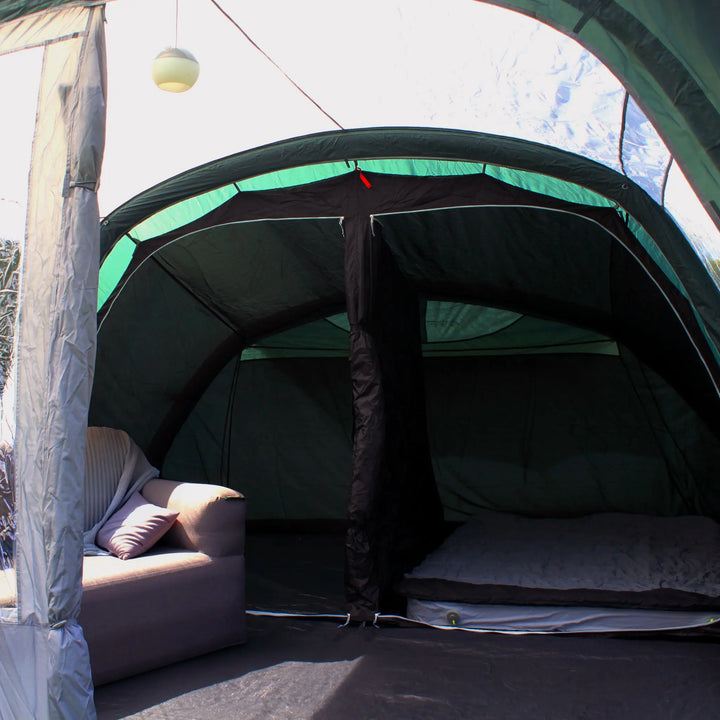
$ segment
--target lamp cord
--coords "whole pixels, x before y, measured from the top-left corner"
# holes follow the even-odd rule
[[[258,50],[275,68],[279,70],[290,83],[307,99],[335,125],[341,130],[346,129],[323,108],[284,71],[245,31],[219,4],[216,0],[209,1],[240,31],[250,44]]]

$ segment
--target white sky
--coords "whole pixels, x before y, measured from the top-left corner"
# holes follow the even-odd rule
[[[220,4],[281,67],[343,126],[420,125],[473,129],[546,141],[581,152],[606,146],[608,130],[563,114],[574,105],[615,127],[621,115],[621,91],[614,77],[569,39],[559,53],[555,40],[559,34],[523,16],[472,0],[333,0],[220,0]],[[334,129],[335,125],[301,95],[208,0],[180,0],[178,44],[190,50],[200,61],[200,77],[194,88],[183,94],[163,93],[152,84],[150,69],[156,53],[175,43],[175,0],[115,0],[107,4],[108,92],[107,136],[99,198],[102,216],[143,190],[175,174],[225,155],[285,138]],[[21,96],[23,112],[2,120],[2,138],[14,138],[3,150],[5,160],[0,181],[0,232],[11,226],[22,231],[27,171],[32,131],[32,97],[40,59],[38,51],[0,58],[0,90],[5,98]],[[576,95],[574,103],[557,105],[558,86],[563,83]],[[538,66],[550,69],[550,81],[541,87],[533,79]],[[611,164],[617,155],[614,146],[604,159]]]
[[[624,93],[617,79],[577,43],[522,15],[472,0],[254,0],[220,0],[220,4],[281,67],[344,127],[415,125],[460,128],[527,138],[577,152],[618,169],[617,149]],[[114,0],[107,5],[108,85],[107,137],[99,196],[101,216],[106,214],[141,191],[176,174],[220,157],[277,140],[336,128],[333,123],[296,90],[208,0],[180,0],[179,46],[189,49],[200,61],[200,77],[194,88],[183,94],[164,93],[151,80],[151,62],[161,50],[175,43],[175,0]],[[34,112],[33,100],[41,59],[40,50],[0,57],[0,97],[13,97],[13,113],[0,112],[0,236],[22,237]],[[653,172],[662,175],[664,148],[647,122],[638,128],[639,158],[657,158]]]
[[[200,78],[188,93],[176,95],[157,91],[149,76],[154,55],[174,42],[174,0],[118,0],[107,5],[108,65],[123,71],[111,73],[106,152],[100,201],[105,213],[135,193],[178,172],[222,156],[284,138],[335,129],[335,125],[295,89],[208,0],[185,0],[180,3],[179,45],[192,51],[201,64]],[[439,113],[447,113],[454,83],[463,82],[470,47],[477,58],[488,22],[500,27],[507,12],[468,0],[308,0],[266,0],[260,1],[220,0],[220,4],[281,67],[344,127],[387,124],[442,124]],[[428,88],[443,88],[444,97],[428,96]]]
[[[0,57],[0,98],[13,98],[12,113],[8,111],[9,102],[0,111],[0,186],[0,238],[8,237],[19,239],[24,233],[29,163],[35,120],[37,86],[42,58],[40,49]]]

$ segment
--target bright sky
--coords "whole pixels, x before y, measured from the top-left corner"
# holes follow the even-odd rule
[[[524,16],[473,0],[354,0],[219,0],[220,4],[287,73],[344,127],[419,125],[459,128],[521,137],[569,149],[619,169],[617,150],[624,97],[622,86],[608,70],[574,41]],[[176,174],[219,157],[289,137],[335,129],[335,125],[307,100],[208,0],[180,0],[178,44],[190,50],[200,62],[200,76],[196,86],[183,95],[158,91],[150,78],[153,57],[175,42],[175,0],[114,0],[107,5],[108,95],[107,137],[99,197],[101,215],[105,215],[136,194]],[[42,52],[36,50],[0,57],[0,94],[14,99],[13,112],[0,114],[2,168],[0,172],[0,236],[22,237],[36,88]],[[668,154],[641,112],[633,135],[637,140],[638,179],[651,185],[663,176]]]
[[[13,99],[13,112],[7,112],[8,102],[0,113],[0,155],[2,162],[0,169],[0,238],[19,239],[24,233],[29,163],[35,119],[35,101],[37,93],[37,85],[42,59],[42,51],[35,50],[0,57],[0,97]]]
[[[118,0],[107,7],[109,68],[123,68],[111,74],[108,137],[100,199],[105,213],[133,194],[180,171],[222,156],[284,138],[335,129],[335,125],[295,89],[208,0],[180,1],[179,45],[192,51],[202,65],[197,86],[183,95],[158,92],[150,78],[151,61],[160,50],[174,43],[175,9],[174,0]],[[468,0],[364,0],[361,4],[350,0],[267,0],[251,3],[234,0],[220,0],[220,4],[266,52],[343,127],[383,124],[446,124],[462,126],[463,120],[447,117],[457,110],[448,99],[462,100],[463,113],[473,104],[465,100],[469,48],[476,59],[482,56],[481,39],[489,22],[499,29],[494,34],[501,42],[506,12]],[[469,93],[479,92],[480,70]],[[536,24],[523,18],[526,29]]]
[[[443,126],[528,137],[582,152],[607,146],[608,130],[572,116],[580,111],[616,128],[621,114],[622,92],[615,78],[575,43],[566,39],[561,52],[556,45],[557,33],[521,15],[471,0],[308,0],[265,0],[251,3],[241,0],[219,0],[220,4],[289,75],[344,127],[395,125]],[[108,94],[107,138],[99,198],[102,216],[143,190],[171,176],[218,157],[285,138],[332,129],[336,126],[305,98],[208,0],[180,0],[178,44],[190,50],[201,63],[200,77],[195,87],[185,94],[162,93],[152,84],[150,70],[155,55],[175,42],[175,0],[115,0],[107,4]],[[32,129],[32,103],[23,102],[24,112],[12,117],[11,146],[6,148],[0,191],[0,226],[22,227],[24,199],[17,191],[25,188]],[[0,90],[31,99],[35,85],[26,78],[38,76],[39,52],[12,55],[13,68],[0,56]],[[549,81],[539,86],[535,77],[538,66],[550,70]],[[617,150],[612,147],[601,160],[616,162]]]

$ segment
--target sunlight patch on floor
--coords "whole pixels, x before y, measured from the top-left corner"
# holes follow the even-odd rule
[[[362,661],[360,657],[355,659],[333,662],[307,662],[289,661],[248,673],[243,676],[184,694],[126,718],[126,720],[235,720],[239,718],[245,720],[286,720],[312,717],[334,694],[340,686]]]

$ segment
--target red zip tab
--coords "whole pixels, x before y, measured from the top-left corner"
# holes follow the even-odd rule
[[[354,162],[355,169],[358,173],[360,179],[367,189],[373,188],[371,183],[360,169],[356,160]]]
[[[363,183],[367,189],[373,188],[371,183],[363,173],[362,171],[358,170],[360,179]]]

